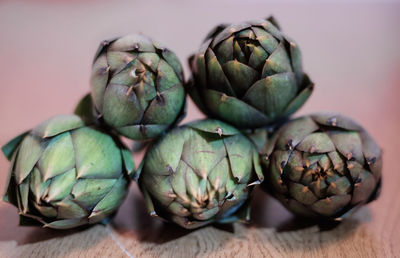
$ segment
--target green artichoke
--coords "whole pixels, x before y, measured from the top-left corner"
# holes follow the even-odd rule
[[[126,194],[129,181],[128,175],[134,171],[134,164],[130,152],[121,143],[118,139],[95,128],[86,126],[78,116],[72,115],[61,115],[50,119],[40,124],[31,131],[23,134],[11,141],[2,148],[3,152],[11,162],[4,200],[16,206],[19,211],[21,225],[38,225],[58,229],[66,229],[99,222],[113,214],[121,204]]]
[[[140,175],[138,181],[145,199],[146,205],[150,214],[172,221],[185,228],[197,228],[214,222],[225,223],[248,219],[249,213],[249,195],[253,186],[262,182],[263,178],[257,152],[249,140],[236,129],[224,123],[214,120],[204,120],[191,123],[173,130],[162,137],[150,147],[139,170]]]
[[[381,151],[373,139],[360,125],[348,118],[339,114],[329,113],[319,113],[291,121],[278,130],[269,141],[262,159],[267,184],[262,185],[287,207],[290,211],[301,216],[332,220],[340,220],[351,214],[359,207],[377,198],[380,190],[382,161]]]
[[[197,54],[188,59],[192,74],[192,79],[187,85],[188,92],[201,111],[208,115],[229,123],[239,128],[257,128],[272,124],[290,115],[300,108],[310,95],[313,89],[313,84],[307,75],[303,73],[301,55],[298,45],[292,40],[281,32],[273,17],[266,20],[258,20],[229,25],[220,25],[209,33]]]
[[[185,93],[183,85],[183,74],[181,65],[176,55],[164,46],[143,35],[131,35],[115,39],[103,41],[100,46],[95,56],[91,79],[91,94],[95,108],[106,124],[113,128],[122,135],[135,140],[140,140],[154,138],[167,129],[183,115],[185,103]]]

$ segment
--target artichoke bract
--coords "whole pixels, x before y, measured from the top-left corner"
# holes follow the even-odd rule
[[[21,225],[38,225],[58,229],[68,229],[83,225],[96,223],[106,219],[115,212],[125,198],[129,181],[129,174],[134,171],[134,163],[129,150],[125,148],[118,139],[95,128],[86,126],[78,116],[72,115],[60,115],[45,121],[29,132],[22,134],[1,148],[11,162],[4,200],[16,206],[19,212]]]
[[[340,220],[350,215],[359,207],[377,198],[380,190],[382,161],[381,150],[373,139],[360,125],[349,118],[339,114],[331,113],[319,113],[293,120],[282,127],[276,133],[269,141],[265,152],[262,158],[265,176],[268,180],[264,187],[286,206],[289,210],[298,215],[326,220]]]
[[[102,42],[95,56],[91,79],[91,94],[95,108],[106,124],[113,128],[120,134],[135,140],[140,140],[154,138],[167,129],[183,115],[185,102],[185,93],[183,85],[183,74],[181,65],[176,55],[163,45],[143,35],[136,34]]]
[[[192,79],[187,85],[188,93],[203,113],[229,123],[240,128],[257,128],[272,124],[290,115],[300,108],[310,95],[313,89],[313,84],[303,71],[300,51],[298,45],[280,31],[279,27],[273,18],[263,20],[257,20],[229,25],[220,25],[209,33],[197,54],[188,59],[192,74]]]
[[[263,177],[257,152],[249,140],[236,129],[224,123],[214,120],[204,120],[191,123],[174,129],[162,137],[150,147],[139,170],[140,175],[138,181],[146,202],[147,209],[151,215],[156,216],[172,221],[185,228],[197,228],[214,222],[227,223],[239,220],[247,220],[249,216],[249,195],[254,185],[261,183]]]

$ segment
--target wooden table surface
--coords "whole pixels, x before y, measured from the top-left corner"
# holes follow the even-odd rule
[[[113,222],[106,226],[98,225],[84,229],[64,231],[18,226],[17,210],[9,204],[0,203],[0,257],[97,257],[101,256],[134,257],[303,257],[389,257],[400,256],[400,177],[397,154],[400,144],[400,29],[400,4],[278,4],[260,0],[242,1],[116,1],[41,1],[0,2],[0,93],[0,144],[52,115],[71,112],[78,100],[88,89],[91,60],[98,43],[102,39],[134,32],[143,32],[165,42],[182,59],[187,72],[186,59],[199,45],[202,39],[214,24],[265,17],[274,14],[285,31],[297,40],[303,52],[304,66],[316,84],[314,94],[297,115],[323,110],[339,111],[357,119],[372,134],[384,151],[383,187],[380,199],[361,209],[350,219],[334,227],[323,228],[306,221],[300,221],[291,215],[278,203],[260,191],[255,192],[253,203],[253,221],[248,225],[237,224],[207,227],[193,231],[184,230],[149,217],[144,210],[144,203],[136,185],[132,183],[130,193]],[[0,191],[3,191],[9,162],[2,156],[0,160]],[[187,121],[203,117],[190,101]],[[135,159],[138,163],[141,158],[139,154]]]

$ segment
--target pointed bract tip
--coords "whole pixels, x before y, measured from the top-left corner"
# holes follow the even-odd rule
[[[247,187],[253,186],[254,185],[258,185],[262,183],[260,182],[262,181],[259,180],[255,181],[247,185]]]
[[[222,128],[218,127],[217,127],[215,131],[216,131],[217,134],[221,137],[223,133],[223,132]]]
[[[337,118],[336,117],[332,117],[330,118],[329,118],[327,122],[329,124],[327,125],[333,126],[337,126]]]

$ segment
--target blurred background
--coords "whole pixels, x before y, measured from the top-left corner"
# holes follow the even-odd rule
[[[383,147],[385,155],[385,167],[396,159],[396,152],[400,142],[398,135],[400,128],[400,1],[304,1],[298,0],[272,1],[250,0],[156,1],[117,0],[113,1],[76,0],[0,1],[0,146],[13,137],[55,114],[71,113],[80,98],[89,91],[89,80],[92,59],[100,41],[120,35],[141,32],[163,42],[177,54],[184,66],[188,78],[187,57],[197,50],[206,34],[217,24],[225,22],[235,22],[274,15],[285,32],[297,41],[302,51],[304,67],[316,85],[313,95],[297,115],[323,110],[337,111],[353,117],[364,125]],[[3,191],[8,163],[2,155],[0,161],[0,191]],[[4,225],[5,214],[14,215],[15,211],[11,206],[0,203],[0,225]],[[202,114],[189,102],[188,115],[185,121],[201,118]],[[10,222],[14,227],[18,223],[16,218]],[[398,172],[384,170],[384,174]]]

